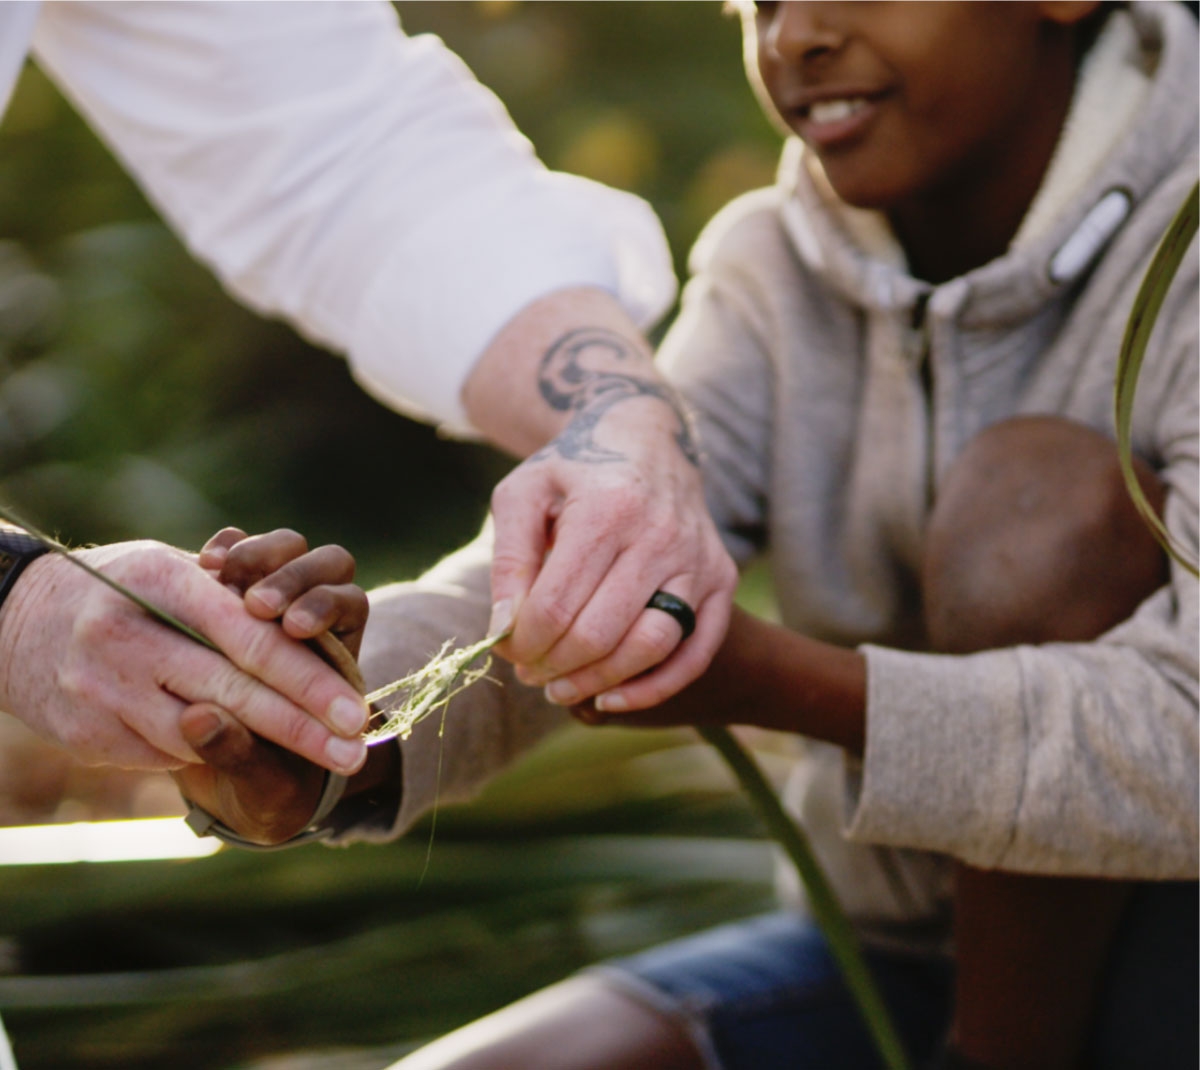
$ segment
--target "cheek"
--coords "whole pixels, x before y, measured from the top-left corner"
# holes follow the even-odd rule
[[[765,57],[763,50],[757,48],[753,37],[747,36],[744,59],[747,76],[754,94],[763,110],[785,137],[791,132],[775,104],[775,99],[780,77],[778,67]]]

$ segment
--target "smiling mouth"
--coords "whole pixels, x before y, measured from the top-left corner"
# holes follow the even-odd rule
[[[803,110],[806,117],[815,124],[827,124],[845,121],[864,109],[868,103],[866,97],[854,97],[850,98],[827,100],[815,102]]]

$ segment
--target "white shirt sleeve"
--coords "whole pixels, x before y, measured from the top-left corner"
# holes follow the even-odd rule
[[[261,312],[282,315],[308,337],[347,356],[357,379],[386,404],[461,432],[469,430],[458,395],[471,368],[493,335],[526,304],[561,287],[594,286],[613,292],[642,327],[662,316],[676,293],[670,257],[658,220],[643,200],[579,178],[546,170],[495,97],[434,36],[405,37],[390,5],[380,2],[156,2],[78,2],[44,4],[34,33],[33,54],[139,181],[160,211],[237,297]]]

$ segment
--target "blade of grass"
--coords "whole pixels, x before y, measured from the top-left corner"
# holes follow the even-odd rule
[[[1119,354],[1114,393],[1115,419],[1119,459],[1126,486],[1135,506],[1167,553],[1192,575],[1200,577],[1200,571],[1171,533],[1145,497],[1134,472],[1132,460],[1132,416],[1136,385],[1148,343],[1166,295],[1197,229],[1200,218],[1200,182],[1192,189],[1161,240],[1135,299]]]
[[[157,620],[212,650],[218,650],[217,646],[207,638],[166,611],[143,598],[111,577],[74,555],[68,547],[20,517],[10,507],[0,507],[0,518],[22,529],[48,546],[51,551],[63,557],[75,566],[130,600]]]
[[[851,925],[800,827],[786,812],[755,761],[727,729],[720,726],[697,726],[697,731],[703,739],[715,748],[731,769],[771,835],[783,849],[795,867],[805,888],[814,917],[824,935],[885,1065],[892,1070],[907,1070],[909,1063],[890,1015],[872,979]]]

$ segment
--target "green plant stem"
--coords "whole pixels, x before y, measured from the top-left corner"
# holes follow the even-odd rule
[[[1178,544],[1143,493],[1133,468],[1132,449],[1132,419],[1135,390],[1148,342],[1167,293],[1197,229],[1200,218],[1200,182],[1192,189],[1161,240],[1135,299],[1119,354],[1114,394],[1115,418],[1119,460],[1126,485],[1135,506],[1167,553],[1193,576],[1200,576],[1197,565]]]
[[[801,829],[787,814],[755,761],[726,728],[719,726],[696,726],[700,736],[716,749],[732,770],[749,800],[759,814],[771,835],[785,851],[797,870],[805,888],[814,918],[824,934],[884,1062],[892,1070],[908,1070],[909,1063],[888,1011],[871,977],[854,931]]]
[[[86,573],[127,598],[157,620],[208,648],[219,652],[219,647],[205,636],[102,572],[75,556],[68,547],[18,516],[10,508],[0,507],[0,518],[22,529],[48,546],[51,551],[61,556]]]

